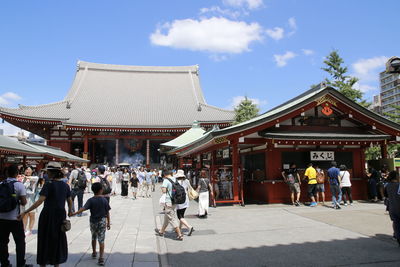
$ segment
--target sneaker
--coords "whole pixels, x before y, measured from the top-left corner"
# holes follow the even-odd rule
[[[316,202],[311,202],[310,207],[314,207],[318,205],[317,204]]]
[[[344,206],[347,206],[349,204],[345,203],[344,202]]]
[[[335,208],[336,209],[341,209],[340,205],[338,203]]]
[[[350,203],[350,206],[353,206],[353,203]]]
[[[296,206],[300,206],[299,202],[295,202],[294,206],[295,205]]]
[[[29,231],[25,231],[25,236],[29,236],[33,233],[32,232],[28,230]]]

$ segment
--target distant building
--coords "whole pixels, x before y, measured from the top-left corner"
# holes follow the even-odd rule
[[[394,74],[387,73],[384,71],[380,73],[380,84],[381,92],[380,96],[381,100],[381,104],[382,114],[394,111],[393,105],[399,105],[400,107],[400,80],[399,75],[398,73]]]
[[[381,96],[380,94],[378,95],[374,95],[373,97],[373,101],[371,105],[370,104],[369,109],[378,114],[383,114],[382,111],[382,107]]]

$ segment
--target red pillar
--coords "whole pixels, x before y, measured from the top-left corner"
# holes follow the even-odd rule
[[[239,186],[238,182],[239,176],[239,157],[238,144],[238,140],[233,140],[232,142],[231,140],[232,154],[232,160],[233,188],[234,200],[237,201],[239,200]]]
[[[149,168],[150,166],[150,141],[148,138],[146,141],[146,168]]]

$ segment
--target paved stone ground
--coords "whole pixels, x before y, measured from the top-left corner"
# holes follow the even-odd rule
[[[283,205],[269,205],[227,206],[210,209],[210,216],[206,219],[199,219],[195,216],[197,212],[197,202],[192,202],[186,214],[187,219],[196,229],[193,235],[181,241],[174,240],[175,235],[170,228],[165,237],[155,237],[154,232],[155,225],[160,228],[163,215],[158,204],[159,193],[157,188],[154,198],[133,200],[116,197],[111,198],[111,213],[112,229],[106,233],[106,266],[256,266],[400,266],[400,249],[395,241],[391,241],[391,223],[381,204],[357,203],[353,206],[344,207],[341,211],[321,206],[314,208],[304,206],[298,207]],[[87,213],[87,216],[71,218],[72,230],[68,232],[69,254],[68,262],[61,266],[96,266],[96,261],[91,259],[90,233]],[[36,234],[27,238],[27,255],[28,263],[35,263],[36,243]],[[14,245],[10,242],[11,259],[15,265]],[[85,198],[91,196],[86,193]]]

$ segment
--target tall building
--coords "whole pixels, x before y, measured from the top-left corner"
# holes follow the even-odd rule
[[[398,73],[392,74],[384,71],[380,73],[380,79],[381,97],[382,113],[386,113],[394,111],[393,105],[399,105],[400,107],[400,78]]]
[[[373,97],[373,101],[371,105],[370,104],[369,109],[378,114],[383,114],[382,111],[382,105],[381,96],[380,94],[378,95],[374,95]]]

